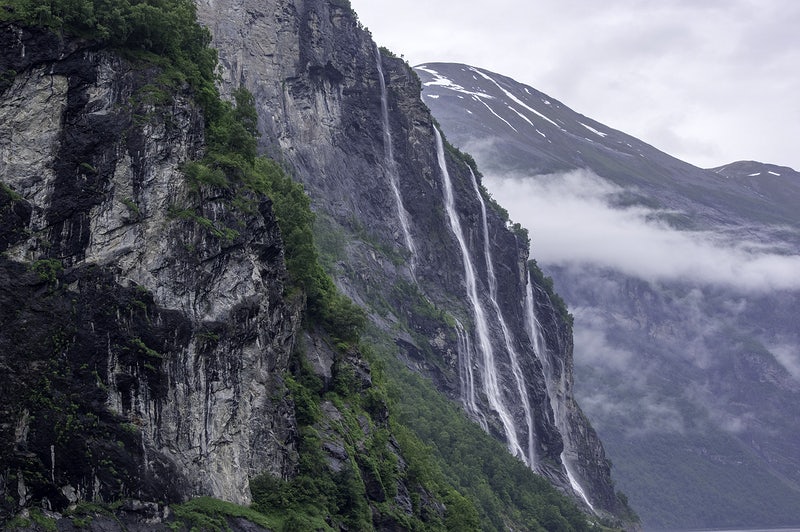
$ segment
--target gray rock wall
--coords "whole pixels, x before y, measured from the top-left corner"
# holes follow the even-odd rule
[[[15,74],[0,95],[0,173],[3,219],[13,226],[4,232],[2,269],[9,284],[3,292],[2,362],[15,370],[4,392],[4,440],[2,490],[22,503],[46,496],[56,507],[78,499],[108,500],[129,496],[168,501],[204,494],[239,503],[249,503],[248,477],[266,471],[285,477],[294,470],[294,413],[279,375],[285,370],[299,326],[302,301],[287,302],[283,296],[284,270],[282,243],[269,203],[264,200],[253,213],[235,212],[232,193],[188,187],[180,165],[203,154],[203,118],[187,93],[163,97],[148,90],[159,72],[93,49],[91,43],[57,41],[52,35],[5,26],[0,29],[3,68]],[[52,367],[52,388],[38,392],[43,365]],[[193,217],[234,231],[226,238],[193,221]],[[28,420],[52,416],[50,426]],[[188,218],[174,215],[180,209],[192,211]],[[117,450],[107,448],[107,440],[120,442]]]

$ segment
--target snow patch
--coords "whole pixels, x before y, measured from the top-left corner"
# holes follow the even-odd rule
[[[756,172],[758,173],[748,174],[748,177],[755,177],[761,175],[761,172]]]
[[[560,129],[566,132],[561,126],[549,118],[529,106],[520,100],[510,92],[504,88],[497,82],[489,76],[474,68],[470,69],[480,76],[493,83],[510,99],[514,102]]]
[[[608,134],[600,131],[586,124],[579,121],[578,123],[583,126],[590,131],[598,135],[599,136],[604,138],[608,136]]]
[[[513,130],[518,133],[518,130],[506,120],[499,115],[485,102],[478,96],[474,95],[473,98],[477,101],[482,104],[496,117],[502,121],[506,124]]]
[[[438,99],[440,96],[441,95],[431,94],[426,94],[425,96],[432,99]]]
[[[488,94],[480,92],[471,91],[440,74],[438,72],[423,65],[416,67],[416,70],[422,71],[428,73],[435,78],[431,81],[422,84],[427,87],[433,86],[440,87],[471,96],[478,96],[490,99],[494,99],[494,97]]]
[[[521,118],[526,121],[529,125],[533,127],[534,125],[531,121],[530,119],[529,119],[521,113],[514,108],[510,106],[508,108],[515,113]]]
[[[772,171],[768,171],[769,174],[776,176],[782,176],[780,175],[782,174],[778,173]]]

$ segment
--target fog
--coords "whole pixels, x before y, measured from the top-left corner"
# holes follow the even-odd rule
[[[796,380],[800,381],[800,348],[796,344],[792,344],[787,342],[767,346],[776,359]]]
[[[800,256],[777,253],[763,242],[737,239],[733,236],[718,233],[679,231],[657,220],[666,212],[642,207],[611,208],[612,200],[622,189],[584,169],[567,173],[531,177],[525,176],[485,176],[484,183],[495,199],[508,210],[513,220],[520,223],[531,232],[532,256],[542,263],[555,265],[590,264],[615,270],[648,281],[683,281],[726,286],[737,290],[763,292],[785,289],[800,289]]]
[[[800,379],[800,355],[794,335],[775,337],[750,321],[778,291],[800,290],[800,255],[787,253],[783,241],[739,237],[740,232],[680,231],[660,221],[666,212],[640,206],[618,208],[621,188],[586,170],[539,176],[485,176],[484,183],[496,200],[508,210],[512,220],[530,229],[532,256],[562,282],[555,287],[566,299],[575,318],[574,336],[576,371],[576,392],[584,409],[600,430],[611,426],[631,437],[655,433],[681,433],[704,422],[733,435],[751,429],[755,419],[749,407],[730,409],[731,397],[693,381],[700,375],[738,379],[729,369],[741,350],[742,337],[753,339],[747,357],[758,356],[767,367],[783,367],[788,378]],[[697,407],[706,412],[705,421],[691,418]],[[770,352],[776,364],[772,366],[760,345]]]

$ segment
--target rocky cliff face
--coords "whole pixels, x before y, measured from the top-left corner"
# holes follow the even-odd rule
[[[385,405],[348,426],[346,404],[321,401],[311,436],[298,434],[295,406],[283,378],[299,335],[303,301],[286,296],[283,245],[269,201],[241,187],[215,187],[186,179],[181,165],[202,155],[204,122],[187,89],[164,91],[151,64],[122,58],[88,42],[5,25],[0,28],[0,221],[0,316],[0,361],[11,377],[2,383],[0,490],[8,515],[32,502],[57,509],[82,500],[108,501],[128,498],[172,502],[203,494],[243,504],[250,501],[250,479],[264,471],[284,480],[297,472],[297,445],[315,440],[329,469],[360,486],[373,505],[362,512],[380,528],[402,527],[398,522],[417,513],[444,516],[445,507],[425,492],[410,493],[396,446],[388,435]],[[304,183],[318,213],[318,235],[324,257],[342,290],[369,310],[373,337],[409,367],[427,377],[520,459],[598,515],[620,512],[602,447],[572,397],[572,338],[566,314],[553,300],[544,280],[529,271],[527,237],[482,190],[472,160],[444,143],[421,99],[418,78],[404,62],[378,49],[344,1],[199,1],[200,19],[212,29],[222,63],[225,92],[244,85],[255,95],[263,151],[279,159]],[[336,385],[361,392],[370,386],[370,376],[356,352],[335,352],[311,332],[303,342],[322,394]],[[395,486],[385,486],[361,450],[385,435]],[[343,364],[351,366],[348,380],[336,374]]]
[[[441,391],[462,404],[475,421],[508,445],[509,450],[595,511],[619,511],[601,444],[572,397],[572,333],[536,279],[531,280],[526,267],[528,248],[524,235],[510,230],[501,211],[490,206],[463,155],[439,143],[429,111],[420,100],[419,80],[403,61],[377,51],[368,32],[362,28],[345,3],[324,0],[300,1],[198,0],[200,20],[211,29],[222,65],[225,90],[245,85],[256,97],[264,152],[281,156],[305,185],[319,217],[319,236],[338,284],[349,295],[368,308],[379,335],[412,368],[429,377]],[[525,303],[529,287],[540,328],[534,333]]]
[[[1,304],[0,359],[9,377],[3,383],[0,491],[17,506],[44,499],[59,509],[76,500],[114,500],[130,496],[169,502],[204,494],[242,503],[249,501],[248,478],[265,470],[284,477],[293,467],[294,416],[279,374],[286,367],[298,327],[301,305],[283,299],[283,247],[268,201],[249,213],[233,212],[230,194],[189,187],[179,166],[202,153],[204,119],[187,94],[161,94],[152,87],[158,70],[96,49],[89,43],[9,26],[0,27],[0,66],[4,72],[0,113],[0,207],[4,224],[0,246]]]

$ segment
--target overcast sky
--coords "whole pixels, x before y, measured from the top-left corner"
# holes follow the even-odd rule
[[[753,160],[800,168],[800,0],[520,0],[406,0],[391,2],[384,0],[350,0],[362,23],[370,29],[376,42],[405,57],[412,65],[437,61],[466,63],[506,75],[544,92],[578,112],[637,137],[666,152],[701,167],[714,167],[737,160]]]

